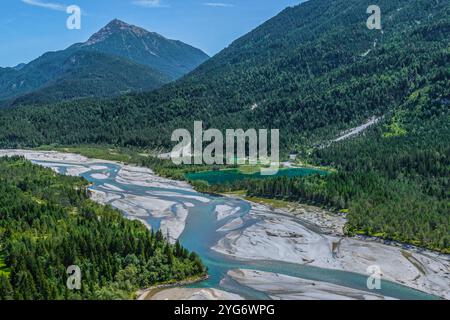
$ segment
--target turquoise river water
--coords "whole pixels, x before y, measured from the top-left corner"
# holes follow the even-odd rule
[[[277,261],[244,261],[220,254],[211,249],[225,233],[216,231],[232,219],[241,216],[245,222],[245,227],[257,222],[257,218],[250,217],[249,213],[251,206],[248,202],[237,199],[200,194],[192,190],[187,190],[176,188],[169,188],[147,187],[131,184],[120,183],[116,179],[120,166],[115,164],[107,163],[95,163],[96,167],[100,165],[107,168],[102,170],[90,170],[80,175],[92,183],[91,189],[113,193],[122,197],[126,194],[140,196],[151,195],[163,200],[169,200],[178,204],[184,204],[187,196],[192,206],[188,208],[189,213],[184,231],[179,239],[182,245],[188,249],[198,253],[209,270],[209,279],[201,283],[197,283],[192,287],[212,287],[239,294],[248,299],[268,299],[264,293],[242,286],[226,276],[228,270],[239,268],[258,270],[279,273],[311,280],[328,282],[369,292],[366,285],[367,277],[359,274]],[[436,299],[436,297],[389,281],[382,281],[382,289],[375,292],[379,294],[401,299]],[[214,213],[216,205],[226,205],[235,208],[241,208],[231,217],[218,221]],[[48,163],[41,161],[33,161],[38,164],[57,168],[59,172],[64,174],[71,164],[63,163]],[[152,218],[150,214],[145,220],[153,229],[159,229],[160,219]],[[99,173],[108,175],[107,179],[97,179],[92,176]],[[196,200],[198,196],[210,199],[208,203]],[[110,185],[119,188],[115,192],[111,191]],[[157,195],[152,195],[154,191]]]

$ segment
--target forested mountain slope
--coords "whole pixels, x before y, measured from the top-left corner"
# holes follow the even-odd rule
[[[0,100],[4,100],[0,106],[7,106],[25,104],[41,104],[86,97],[106,97],[115,96],[129,92],[138,92],[147,91],[157,88],[190,71],[208,58],[203,52],[179,41],[167,39],[159,35],[117,20],[114,20],[91,37],[87,42],[76,44],[64,50],[47,53],[25,65],[21,65],[15,68],[0,68]]]
[[[181,280],[194,276],[203,276],[205,270],[198,256],[189,252],[178,244],[170,245],[165,241],[161,232],[154,234],[149,232],[142,223],[128,220],[118,211],[108,206],[99,205],[89,200],[86,179],[58,175],[49,169],[34,165],[22,158],[0,158],[0,300],[9,299],[28,300],[81,299],[131,299],[137,289],[146,288],[156,283]],[[82,281],[81,290],[70,291],[66,285],[68,276],[65,270],[72,265],[78,265],[82,271]]]
[[[146,91],[155,89],[170,81],[169,77],[151,68],[126,59],[103,53],[84,51],[77,51],[62,57],[62,60],[51,54],[45,58],[46,62],[41,61],[41,65],[33,66],[32,70],[26,68],[24,79],[19,82],[23,84],[23,88],[17,89],[23,93],[3,103],[3,106],[13,105],[30,104],[38,105],[44,103],[57,102],[86,97],[109,97],[132,92]],[[47,70],[55,69],[53,73],[46,73],[43,68]],[[35,91],[33,87],[39,87]]]
[[[193,120],[203,120],[207,126],[222,128],[280,128],[284,147],[289,149],[299,146],[312,145],[336,134],[342,129],[362,122],[374,115],[387,115],[417,92],[422,92],[434,103],[433,112],[441,112],[446,101],[439,89],[429,91],[449,76],[449,2],[420,0],[383,0],[379,2],[382,12],[383,30],[369,30],[366,26],[368,0],[312,0],[298,6],[286,9],[277,16],[235,42],[220,53],[180,80],[151,93],[127,96],[109,101],[86,101],[43,106],[39,110],[20,108],[0,114],[1,129],[0,141],[3,146],[32,146],[51,143],[105,143],[143,147],[154,146],[169,146],[172,129],[192,126]]]

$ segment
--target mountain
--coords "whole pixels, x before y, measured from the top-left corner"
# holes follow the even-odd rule
[[[160,231],[153,234],[143,224],[128,220],[119,210],[97,204],[90,200],[87,180],[55,174],[52,170],[37,166],[19,157],[0,158],[0,171],[1,181],[0,203],[2,210],[0,222],[2,250],[0,256],[0,300],[56,300],[71,299],[88,300],[111,299],[134,299],[137,290],[157,282],[179,281],[205,275],[205,269],[197,255],[189,252],[178,244],[170,246]],[[76,263],[83,271],[83,289],[74,291],[68,289],[66,267]],[[146,276],[124,277],[120,275],[136,273]],[[45,262],[51,261],[51,266]]]
[[[147,146],[170,145],[170,135],[174,128],[191,125],[193,120],[203,120],[206,125],[219,128],[234,127],[278,128],[286,130],[282,136],[284,147],[310,146],[332,138],[343,130],[360,124],[373,116],[383,116],[406,102],[417,92],[426,92],[430,101],[445,101],[442,90],[447,90],[441,79],[446,79],[448,60],[446,45],[448,39],[449,3],[442,1],[430,1],[382,0],[379,5],[383,8],[383,30],[368,30],[366,26],[368,0],[312,0],[292,8],[288,8],[250,33],[237,40],[227,48],[178,81],[153,92],[106,102],[98,102],[99,108],[109,108],[111,113],[101,113],[106,133],[111,124],[122,128],[124,123],[132,122],[133,126],[126,125],[120,136],[102,133],[102,142],[132,144]],[[65,124],[77,138],[85,142],[86,136],[93,137],[85,130],[79,132],[78,110],[84,105],[76,103],[62,109],[57,106],[49,106],[52,117],[58,117],[59,112],[65,120],[67,112],[75,111],[75,122]],[[64,143],[56,127],[54,136],[46,133],[46,139]],[[110,118],[108,114],[115,114],[126,109],[126,117]],[[52,126],[50,118],[44,122]]]
[[[23,68],[23,72],[15,79],[16,82],[20,81],[20,85],[7,85],[22,94],[10,100],[13,105],[56,102],[84,97],[109,97],[129,92],[150,90],[155,89],[170,81],[170,78],[152,68],[115,56],[98,52],[80,51],[75,51],[68,54],[60,53],[48,54]],[[38,90],[33,90],[36,86]]]
[[[73,54],[60,66],[63,71],[56,80],[51,80],[37,91],[27,94],[22,95],[14,100],[14,104],[37,104],[47,102],[56,102],[66,100],[70,100],[82,97],[104,97],[113,96],[130,92],[153,90],[170,81],[170,78],[151,68],[119,57],[102,53],[85,51],[78,51]]]
[[[76,44],[64,50],[46,53],[37,59],[27,64],[21,64],[13,68],[0,68],[0,100],[8,100],[2,105],[11,105],[52,102],[83,97],[105,97],[119,95],[130,91],[135,92],[150,90],[157,88],[188,72],[209,57],[199,50],[178,41],[169,40],[155,33],[151,33],[137,27],[129,25],[118,20],[114,20],[84,43]]]
[[[175,79],[180,77],[194,69],[210,57],[202,51],[180,41],[167,39],[159,34],[153,32],[149,32],[139,27],[131,25],[119,20],[115,19],[90,38],[87,42],[75,45],[70,48],[74,49],[91,50],[107,53],[126,58],[131,60],[151,67]]]
[[[450,253],[450,217],[449,213],[450,139],[450,2],[441,0],[379,0],[378,4],[382,10],[382,30],[368,30],[366,9],[373,3],[365,0],[312,0],[287,9],[246,35],[181,79],[149,93],[127,95],[106,101],[80,101],[43,106],[39,108],[23,107],[0,111],[0,145],[4,147],[33,147],[45,144],[106,144],[144,148],[171,147],[170,137],[173,130],[179,128],[192,128],[193,120],[203,120],[205,127],[220,128],[279,128],[283,154],[294,151],[305,161],[335,168],[337,173],[298,181],[273,179],[251,187],[251,191],[266,197],[279,197],[297,200],[348,212],[347,233],[373,235],[415,244]],[[361,125],[373,117],[380,118],[377,123],[357,137],[332,143],[344,130]]]
[[[22,69],[26,64],[25,63],[21,63],[13,67],[14,70],[18,71]]]
[[[449,3],[445,1],[407,0],[381,0],[379,6],[383,8],[383,30],[370,30],[366,27],[368,0],[312,0],[296,6],[288,8],[256,29],[234,42],[227,48],[181,79],[153,92],[127,96],[108,101],[98,101],[95,108],[108,109],[108,113],[94,111],[93,102],[89,102],[90,110],[100,116],[105,128],[98,128],[98,122],[83,124],[84,130],[76,130],[84,121],[77,115],[83,103],[43,106],[52,115],[44,120],[46,133],[43,143],[66,143],[63,139],[69,137],[59,135],[59,127],[53,128],[52,119],[64,118],[72,140],[86,141],[88,136],[97,141],[88,129],[101,134],[103,143],[117,143],[144,146],[170,146],[170,134],[174,128],[191,125],[193,120],[204,120],[206,127],[279,128],[285,132],[282,136],[284,146],[289,148],[308,147],[332,138],[343,130],[361,124],[373,116],[384,116],[386,121],[406,103],[421,96],[421,103],[428,102],[427,108],[414,110],[431,116],[446,110],[444,102],[448,100],[448,88],[446,84],[448,77]],[[32,139],[38,139],[43,129],[38,122],[31,127],[38,132]],[[120,135],[108,130],[112,125],[121,128]],[[127,112],[121,118],[115,116],[124,110]],[[20,111],[26,115],[30,110],[25,108]],[[113,26],[121,26],[120,22],[113,22]],[[75,113],[73,117],[67,117],[71,112]]]

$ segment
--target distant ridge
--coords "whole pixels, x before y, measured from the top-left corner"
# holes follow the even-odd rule
[[[123,57],[151,67],[174,79],[178,78],[194,69],[209,58],[207,54],[200,50],[180,41],[168,39],[157,33],[148,31],[140,27],[129,24],[118,19],[114,19],[83,43],[76,44],[71,48],[80,48],[98,51]]]
[[[133,25],[128,24],[118,19],[114,19],[104,27],[90,37],[86,42],[75,44],[64,50],[47,53],[27,64],[20,64],[12,68],[0,68],[0,107],[24,104],[35,104],[48,103],[87,97],[109,97],[131,92],[139,92],[153,90],[189,72],[210,57],[198,49],[179,41],[167,39],[158,34]]]

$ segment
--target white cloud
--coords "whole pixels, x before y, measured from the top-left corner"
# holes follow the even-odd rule
[[[132,2],[135,5],[141,6],[142,7],[151,8],[168,7],[168,5],[164,4],[162,0],[136,0]]]
[[[66,11],[66,6],[62,4],[56,3],[42,2],[44,1],[38,0],[22,0],[22,2],[27,4],[44,8],[53,10],[62,11]]]
[[[206,6],[215,7],[234,7],[234,4],[227,3],[215,2],[208,2],[203,4]]]

